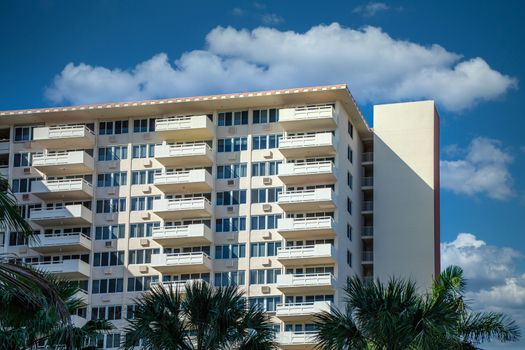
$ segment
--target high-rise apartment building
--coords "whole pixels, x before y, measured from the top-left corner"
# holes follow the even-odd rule
[[[94,318],[108,318],[120,329],[133,314],[133,299],[155,284],[180,288],[189,281],[204,280],[216,286],[240,285],[251,303],[257,303],[271,313],[282,349],[312,349],[312,314],[342,303],[342,289],[348,276],[357,275],[367,280],[395,275],[414,279],[422,289],[428,287],[439,269],[439,121],[433,101],[381,105],[374,108],[374,130],[368,127],[345,84],[321,87],[82,106],[0,112],[0,173],[9,178],[23,214],[40,234],[39,242],[28,242],[15,232],[0,233],[3,249],[40,268],[80,282],[88,307],[77,316],[77,323]],[[108,348],[119,346],[119,331],[99,338],[98,346]]]

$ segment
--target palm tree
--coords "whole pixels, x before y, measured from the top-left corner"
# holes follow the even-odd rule
[[[519,330],[515,323],[505,315],[492,313],[472,313],[468,310],[463,295],[466,283],[462,275],[461,269],[457,267],[448,267],[437,279],[430,295],[419,295],[413,282],[393,278],[385,286],[379,281],[365,285],[357,276],[349,279],[346,289],[346,306],[343,312],[334,307],[330,312],[321,312],[316,316],[318,347],[325,350],[347,349],[476,349],[475,344],[492,340],[498,340],[505,342],[518,340],[520,335]]]
[[[257,307],[247,307],[243,293],[235,286],[215,288],[204,282],[195,282],[185,286],[185,296],[177,289],[166,289],[161,286],[154,287],[141,298],[135,300],[137,307],[133,318],[129,320],[129,324],[125,331],[125,335],[124,349],[131,349],[141,341],[143,349],[191,349],[199,350],[224,349],[265,350],[275,348],[274,334],[273,327],[267,315]]]
[[[457,343],[457,347],[461,349],[477,349],[476,345],[485,342],[496,340],[502,342],[513,342],[519,340],[521,335],[518,325],[510,318],[506,315],[501,313],[487,312],[472,312],[466,303],[464,293],[465,293],[466,281],[463,275],[463,270],[457,266],[449,266],[443,271],[435,282],[432,291],[433,298],[444,298],[454,307],[457,317],[457,324],[456,324],[458,336]]]

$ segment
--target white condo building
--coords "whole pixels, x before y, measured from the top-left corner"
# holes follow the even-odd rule
[[[422,288],[428,288],[439,269],[439,117],[433,100],[374,106],[373,129],[367,125],[346,85],[316,87],[170,99],[0,112],[0,174],[8,178],[24,215],[40,235],[39,242],[28,242],[15,232],[0,232],[0,251],[17,254],[22,260],[80,283],[88,306],[75,319],[107,318],[121,329],[133,312],[133,300],[154,284],[179,287],[192,280],[205,280],[218,287],[234,283],[244,289],[249,302],[260,304],[272,315],[282,349],[313,349],[313,314],[341,304],[346,278],[357,274],[365,280],[376,278],[385,280],[394,275],[413,279]],[[100,338],[98,345],[104,348],[119,347],[119,330]]]

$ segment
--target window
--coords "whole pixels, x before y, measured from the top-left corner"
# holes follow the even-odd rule
[[[155,149],[155,144],[140,144],[136,145],[132,145],[132,157],[133,159],[148,158],[152,158],[154,157]]]
[[[119,266],[123,265],[124,255],[124,251],[115,251],[113,252],[102,252],[94,253],[94,259],[93,264],[95,267],[110,266]]]
[[[353,177],[351,173],[349,172],[347,172],[347,184],[350,189],[354,188],[353,187]]]
[[[271,284],[276,283],[277,276],[281,274],[281,269],[256,269],[254,270],[250,270],[250,281],[249,281],[251,285],[262,284]]]
[[[267,242],[251,243],[250,248],[250,256],[253,257],[267,257],[276,256],[277,254],[277,249],[281,247],[281,242],[279,241],[275,241],[273,242]]]
[[[142,249],[138,250],[129,250],[128,264],[147,264],[151,263],[151,255],[154,254],[158,254],[160,253],[160,249]]]
[[[251,219],[251,229],[253,230],[274,229],[277,227],[277,221],[280,217],[281,219],[281,214],[276,214],[278,215],[266,215],[252,216]]]
[[[243,151],[247,150],[247,138],[245,137],[239,137],[235,138],[218,139],[218,153],[234,152]]]
[[[127,134],[128,132],[128,125],[129,125],[127,120],[122,120],[118,121],[112,121],[100,122],[99,125],[99,135],[104,135],[123,134]]]
[[[143,184],[153,184],[154,180],[154,174],[159,171],[161,170],[159,169],[154,169],[152,170],[148,170],[132,171],[132,185]]]
[[[127,159],[127,156],[128,150],[127,146],[110,146],[106,147],[102,147],[98,148],[98,161],[110,161],[123,160]]]
[[[249,298],[249,302],[250,306],[254,306],[256,305],[260,307],[263,311],[268,312],[275,312],[276,310],[276,305],[280,303],[281,303],[281,297],[279,296],[270,296],[268,297],[255,297]]]
[[[245,204],[246,202],[246,190],[235,190],[231,191],[217,192],[217,205],[234,205]]]
[[[106,349],[111,348],[119,348],[121,345],[121,335],[119,334],[111,334],[111,333],[106,335]]]
[[[352,226],[349,224],[347,224],[346,229],[347,238],[350,240],[352,240]]]
[[[14,161],[13,166],[16,167],[27,167],[32,165],[32,158],[34,154],[35,153],[25,152],[21,152],[19,153],[15,153],[14,156]]]
[[[246,177],[247,175],[247,164],[245,163],[242,163],[238,164],[234,164],[217,166],[217,179],[231,179],[235,178]]]
[[[246,230],[246,217],[235,217],[231,218],[224,218],[216,219],[216,231],[217,233],[224,232],[233,232],[242,231]]]
[[[97,226],[95,229],[95,240],[109,240],[123,238],[125,237],[125,226],[122,224],[118,225],[108,226]]]
[[[136,133],[142,133],[155,131],[155,118],[145,118],[147,119],[143,119],[135,120],[133,122],[133,132]]]
[[[352,203],[350,199],[350,198],[347,197],[347,211],[351,216],[352,212]]]
[[[12,184],[12,192],[15,193],[27,193],[31,192],[31,186],[34,181],[42,180],[42,178],[38,177],[40,178],[31,178],[13,179]]]
[[[348,123],[348,134],[349,134],[352,139],[353,137],[353,129],[354,131],[353,125],[349,120]]]
[[[263,135],[253,136],[252,139],[252,146],[253,150],[278,148],[279,146],[279,141],[282,136],[281,134],[271,134],[269,135]]]
[[[224,112],[218,113],[218,126],[244,125],[248,125],[248,111],[238,111],[236,112]]]
[[[96,205],[96,213],[107,213],[122,212],[126,211],[126,198],[111,198],[113,199],[109,199],[97,200]]]
[[[127,305],[126,311],[126,315],[127,319],[135,319],[135,313],[137,309],[137,305],[135,304],[131,304],[133,305]]]
[[[147,237],[151,237],[152,235],[152,231],[154,227],[158,227],[160,226],[160,222],[148,222],[150,223],[145,223],[131,224],[130,227],[130,238]]]
[[[252,195],[251,201],[252,205],[254,203],[272,203],[277,202],[278,196],[282,191],[282,187],[275,187],[271,188],[253,189],[252,188],[251,197]]]
[[[14,232],[10,232],[9,235],[9,244],[10,246],[14,246],[27,245],[28,241],[26,236],[24,233]],[[34,233],[38,234],[41,232],[37,231]]]
[[[127,184],[127,172],[114,172],[112,173],[104,173],[98,174],[97,179],[97,187],[108,187],[123,186]]]
[[[346,258],[348,266],[352,267],[352,253],[351,255],[350,251],[347,250]]]
[[[128,282],[127,291],[130,292],[146,291],[150,289],[150,285],[152,282],[156,282],[160,281],[158,276],[144,276],[142,277],[134,277],[128,278]]]
[[[246,248],[245,244],[233,244],[229,245],[219,245],[215,247],[215,259],[233,259],[244,258],[246,255]]]
[[[96,319],[104,320],[102,319],[111,320],[117,320],[122,319],[122,306],[120,305],[113,305],[109,306],[104,306],[92,307],[91,312],[91,320],[98,320]]]
[[[234,285],[245,285],[245,271],[240,270],[238,271],[234,271],[215,273],[214,283],[215,287],[224,287]]]
[[[270,161],[266,162],[256,162],[252,163],[252,176],[266,176],[277,175],[278,173],[278,166],[283,162],[281,161]]]
[[[131,206],[130,211],[135,211],[152,210],[153,208],[153,202],[154,200],[158,200],[162,197],[158,196],[143,196],[139,197],[131,197]]]
[[[92,280],[92,294],[120,293],[123,292],[123,278],[113,278],[109,279]]]
[[[350,146],[348,146],[347,149],[347,157],[351,164],[352,162],[353,164],[353,152]]]
[[[279,119],[279,110],[277,109],[265,109],[261,110],[254,110],[253,113],[253,124],[257,124],[270,123],[277,122]]]
[[[15,127],[14,130],[15,133],[14,137],[14,141],[17,142],[28,141],[33,139],[33,129],[37,126],[24,126],[22,127]]]

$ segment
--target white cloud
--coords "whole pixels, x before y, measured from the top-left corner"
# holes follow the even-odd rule
[[[123,70],[70,63],[56,76],[45,95],[54,103],[82,103],[120,101],[213,93],[237,92],[244,90],[270,89],[338,83],[348,83],[354,95],[360,103],[389,102],[424,98],[438,100],[439,107],[454,111],[460,111],[475,105],[482,101],[499,98],[516,85],[516,80],[493,69],[481,58],[463,60],[460,55],[449,51],[438,45],[425,46],[409,41],[394,39],[377,27],[367,27],[357,30],[343,27],[335,23],[329,25],[318,25],[303,33],[260,27],[251,31],[220,27],[213,29],[206,37],[205,49],[186,52],[172,63],[163,52],[129,70]]]
[[[512,188],[513,180],[509,170],[509,166],[513,160],[512,156],[503,150],[499,141],[483,137],[479,137],[472,140],[466,151],[465,157],[462,159],[441,161],[441,187],[457,193],[469,195],[484,194],[491,198],[501,200],[508,199],[514,195]]]
[[[369,3],[355,7],[352,12],[355,13],[361,14],[366,17],[370,17],[380,12],[383,12],[389,10],[390,8],[387,4],[380,2],[369,2]]]
[[[465,295],[474,311],[491,311],[505,313],[514,319],[525,330],[525,274],[516,272],[517,261],[524,258],[522,253],[512,248],[491,245],[469,233],[460,233],[454,241],[441,243],[441,252],[442,268],[452,265],[461,266],[464,270],[464,275],[467,279],[467,291]],[[501,347],[511,349],[523,349],[525,345],[525,341]],[[484,348],[491,349],[500,348],[497,344],[487,344]]]
[[[261,16],[261,20],[263,24],[271,26],[273,25],[277,25],[284,22],[284,18],[273,13],[267,13],[269,14],[264,14]]]

